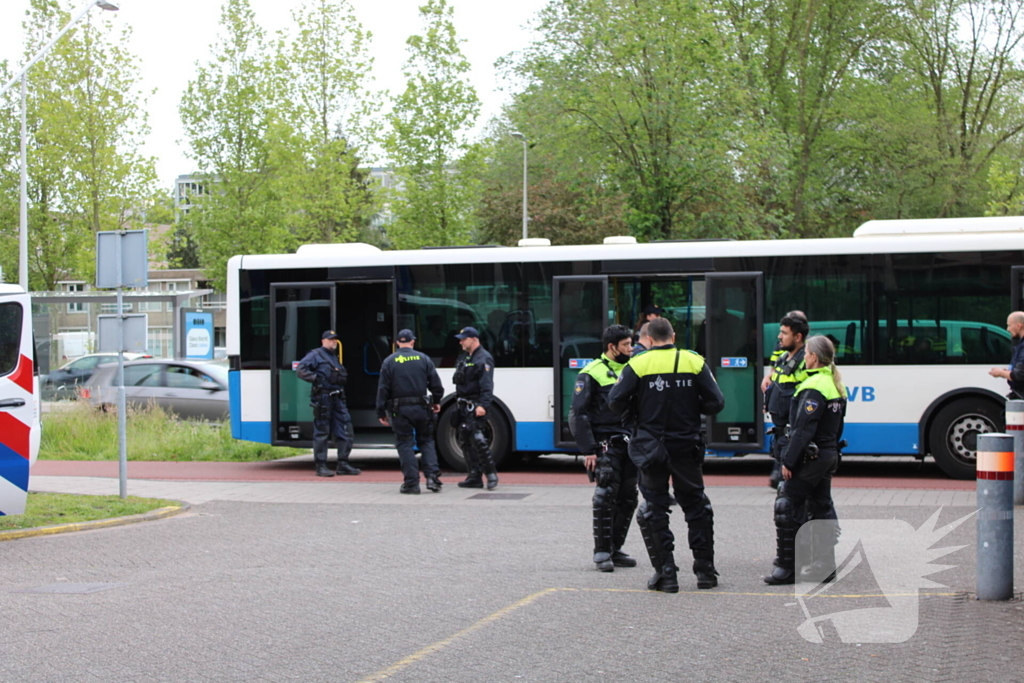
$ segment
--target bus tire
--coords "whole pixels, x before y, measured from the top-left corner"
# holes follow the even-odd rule
[[[436,443],[439,454],[443,461],[452,469],[459,472],[467,471],[466,461],[458,442],[456,429],[452,422],[452,415],[457,409],[456,403],[452,402],[439,416],[436,433]],[[487,417],[489,428],[485,434],[488,438],[491,448],[491,457],[498,468],[511,452],[511,438],[509,424],[500,411],[492,408]]]
[[[969,397],[955,400],[939,410],[931,422],[928,432],[929,438],[929,449],[937,465],[951,478],[964,480],[976,478],[976,458],[977,438],[979,434],[1003,431],[1004,425],[1003,408],[992,401],[981,397]]]

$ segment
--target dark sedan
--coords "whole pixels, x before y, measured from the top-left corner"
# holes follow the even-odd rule
[[[228,374],[226,366],[214,363],[173,360],[142,360],[124,363],[126,400],[129,406],[141,407],[155,405],[182,418],[218,421],[228,419]],[[103,365],[95,372],[82,391],[82,397],[97,407],[106,409],[117,405],[117,365]]]

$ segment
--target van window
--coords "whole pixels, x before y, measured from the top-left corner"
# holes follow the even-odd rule
[[[17,367],[21,350],[21,338],[23,307],[18,303],[9,302],[0,304],[0,376],[12,373]]]

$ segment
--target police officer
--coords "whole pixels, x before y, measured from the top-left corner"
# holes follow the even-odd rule
[[[569,424],[580,452],[585,454],[584,464],[596,483],[593,504],[594,561],[599,571],[610,572],[616,567],[636,567],[636,560],[621,550],[627,535],[630,522],[638,502],[636,469],[628,455],[628,433],[619,416],[608,408],[607,397],[630,357],[631,345],[631,330],[624,325],[612,325],[602,332],[604,352],[600,358],[591,362],[578,374],[569,415]]]
[[[1006,379],[1010,390],[1006,398],[1015,400],[1024,399],[1024,312],[1016,311],[1009,314],[1006,323],[1006,329],[1010,334],[1013,341],[1013,349],[1009,367],[992,367],[988,375]]]
[[[298,364],[297,374],[300,379],[313,383],[311,394],[311,404],[314,414],[314,457],[317,476],[330,477],[335,475],[327,466],[328,440],[332,434],[336,441],[338,457],[337,474],[357,475],[362,472],[347,461],[353,444],[351,419],[346,406],[344,388],[347,381],[347,372],[337,356],[338,336],[332,329],[322,333],[321,346],[310,351]]]
[[[399,349],[384,360],[381,366],[376,404],[377,415],[381,424],[392,427],[396,435],[396,445],[404,478],[400,492],[406,494],[420,494],[419,471],[414,450],[414,439],[422,455],[423,470],[428,490],[437,493],[442,491],[435,445],[435,414],[440,411],[440,402],[443,395],[443,386],[433,363],[429,357],[413,349],[416,337],[410,329],[402,329],[395,340]]]
[[[780,330],[778,336],[778,354],[773,354],[774,361],[769,383],[765,392],[766,408],[772,420],[774,437],[772,442],[773,468],[769,483],[772,488],[777,488],[781,477],[781,455],[786,443],[785,431],[789,421],[791,399],[799,383],[806,379],[807,375],[804,359],[804,345],[809,329],[806,317],[795,311],[786,314],[780,322]]]
[[[487,489],[494,489],[498,484],[497,473],[484,432],[486,416],[492,405],[494,362],[490,353],[482,347],[477,329],[473,327],[464,327],[456,336],[463,350],[456,361],[456,369],[453,379],[457,394],[457,409],[453,416],[457,421],[457,434],[460,447],[466,459],[468,475],[458,486],[465,488],[483,488],[482,474],[487,476]]]
[[[793,398],[790,420],[790,435],[782,455],[782,472],[784,481],[779,485],[774,510],[777,541],[777,554],[773,571],[763,580],[770,585],[794,584],[796,577],[796,536],[805,519],[804,505],[815,521],[810,530],[810,566],[802,579],[817,583],[834,579],[835,563],[834,548],[839,532],[838,521],[831,495],[831,481],[839,462],[839,452],[846,408],[846,393],[834,361],[835,350],[831,340],[819,335],[808,339],[805,350],[807,377],[797,388]]]
[[[645,322],[641,325],[637,334],[636,335],[636,340],[632,347],[631,352],[632,357],[648,350],[652,344],[649,334],[649,324]]]
[[[673,557],[674,537],[669,527],[669,509],[673,499],[669,492],[669,478],[673,485],[675,499],[683,510],[688,527],[688,542],[694,557],[693,569],[700,589],[717,586],[717,572],[714,566],[713,510],[704,490],[702,471],[704,445],[701,433],[701,415],[715,415],[724,408],[725,400],[704,359],[695,353],[674,347],[675,333],[668,320],[660,318],[650,321],[648,329],[653,345],[651,349],[629,360],[608,398],[610,408],[632,424],[629,447],[630,457],[639,470],[639,487],[644,498],[636,517],[656,574],[648,582],[648,589],[673,593],[679,590],[676,565]]]

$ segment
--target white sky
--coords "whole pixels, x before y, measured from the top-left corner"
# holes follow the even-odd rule
[[[107,15],[134,28],[133,51],[141,58],[142,91],[158,91],[147,99],[151,132],[143,152],[156,157],[159,184],[169,190],[177,176],[193,171],[191,160],[187,158],[177,110],[180,97],[193,73],[196,61],[205,62],[219,29],[221,0],[114,0],[121,8],[116,14],[93,8],[91,13]],[[450,0],[459,37],[464,39],[462,50],[472,65],[471,79],[483,104],[480,125],[498,113],[509,94],[503,91],[493,64],[499,57],[525,47],[534,35],[525,27],[548,0]],[[375,87],[397,94],[405,87],[400,70],[406,58],[405,41],[408,36],[421,31],[418,10],[421,0],[351,0],[358,20],[374,35],[370,50],[375,58]],[[7,59],[13,67],[21,60],[23,45],[22,23],[30,0],[0,0],[0,60]],[[297,3],[290,0],[249,0],[259,22],[269,35],[290,23],[290,9]],[[87,0],[62,1],[62,5],[76,14]]]

